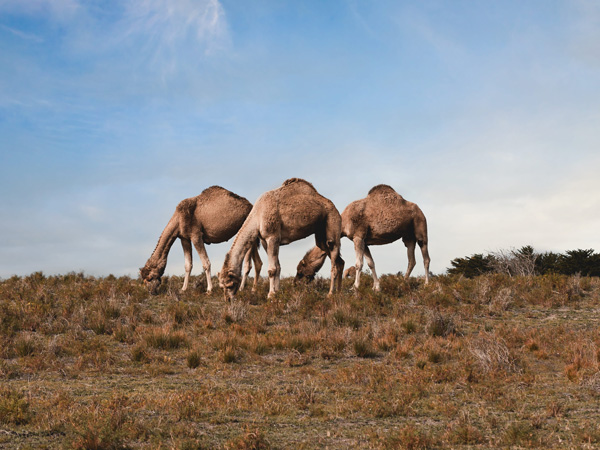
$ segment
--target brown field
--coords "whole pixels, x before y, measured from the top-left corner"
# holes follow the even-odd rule
[[[39,273],[0,281],[0,448],[151,449],[381,448],[390,449],[465,448],[600,448],[600,280],[596,278],[553,276],[511,278],[495,274],[470,280],[440,275],[426,287],[416,278],[407,283],[398,276],[382,276],[382,293],[373,293],[367,276],[358,294],[349,293],[349,281],[345,279],[344,292],[327,299],[327,281],[320,279],[311,286],[293,287],[291,279],[284,279],[275,300],[266,301],[267,285],[263,279],[258,293],[242,292],[235,303],[225,303],[220,292],[206,296],[202,277],[192,278],[192,289],[181,295],[182,277],[165,278],[159,296],[150,296],[140,282],[126,277],[93,278],[80,274],[46,277]]]

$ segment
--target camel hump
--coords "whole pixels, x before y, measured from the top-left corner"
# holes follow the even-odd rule
[[[209,187],[202,191],[201,195],[199,196],[207,198],[214,195],[226,195],[232,198],[237,200],[241,200],[247,203],[247,199],[236,194],[218,185],[214,185]]]
[[[299,178],[292,178],[285,180],[282,185],[282,187],[291,185],[295,183],[302,183],[305,185],[309,186],[313,191],[317,192],[313,185],[309,182],[303,179]]]
[[[218,185],[213,185],[203,190],[201,194],[199,195],[209,195],[217,193],[224,193],[231,192]]]
[[[368,193],[369,197],[370,195],[381,194],[388,194],[392,193],[398,195],[396,191],[390,186],[385,184],[379,184],[370,189]]]

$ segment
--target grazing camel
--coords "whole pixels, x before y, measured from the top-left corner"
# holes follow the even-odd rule
[[[338,291],[341,286],[341,277],[343,269],[343,260],[339,257],[341,228],[341,216],[332,202],[319,194],[310,182],[294,177],[285,181],[279,188],[266,192],[258,199],[236,237],[230,250],[226,255],[223,267],[219,274],[220,285],[224,288],[226,298],[230,300],[234,298],[240,284],[240,274],[243,257],[253,243],[260,239],[267,251],[269,261],[268,271],[270,286],[268,297],[272,297],[278,289],[280,278],[279,247],[314,234],[317,247],[336,264],[332,262],[330,295],[337,284]]]
[[[421,248],[425,270],[425,283],[429,282],[429,270],[430,258],[428,252],[427,224],[425,216],[417,205],[406,200],[389,186],[385,185],[377,185],[370,190],[367,197],[350,203],[342,213],[342,234],[354,242],[356,256],[354,289],[358,289],[364,256],[372,273],[374,283],[373,288],[377,291],[381,290],[375,269],[375,265],[368,246],[388,244],[401,238],[407,248],[408,260],[408,266],[405,276],[407,280],[415,265],[415,249],[417,242]],[[325,257],[318,248],[312,248],[303,258],[298,265],[297,270],[296,281],[304,278],[311,280],[323,264]]]
[[[218,186],[213,186],[204,190],[200,195],[181,201],[177,206],[175,212],[162,233],[154,251],[144,266],[140,270],[140,275],[153,294],[157,291],[167,264],[167,257],[171,247],[177,238],[181,240],[185,261],[185,276],[182,291],[187,289],[192,266],[192,243],[196,249],[202,262],[207,282],[207,293],[212,292],[211,264],[204,246],[213,243],[219,243],[227,241],[237,233],[252,208],[252,204],[246,199]],[[249,246],[244,256],[246,267],[240,289],[244,285],[251,266],[250,258],[254,260],[255,270],[254,289],[256,288],[262,264],[258,251],[258,241]]]

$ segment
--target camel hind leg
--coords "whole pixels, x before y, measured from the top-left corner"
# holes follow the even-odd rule
[[[368,266],[371,271],[373,279],[373,289],[376,291],[381,291],[380,287],[379,280],[376,273],[374,260],[373,259],[369,248],[366,244],[364,247],[364,255],[366,259],[367,263]]]
[[[355,267],[356,268],[355,281],[353,287],[354,290],[358,290],[360,285],[360,277],[362,269],[365,250],[366,245],[363,239],[359,237],[355,237],[353,241],[354,245],[356,258]]]
[[[181,242],[184,254],[184,260],[185,272],[184,283],[181,291],[185,291],[188,286],[190,275],[193,265],[192,247],[190,240],[181,238]]]
[[[421,249],[423,259],[425,274],[425,284],[428,284],[429,280],[429,273],[430,259],[428,251],[428,245],[427,241],[425,241],[419,240],[418,243]]]
[[[315,238],[317,247],[321,249],[330,258],[331,264],[331,274],[330,289],[328,295],[332,295],[335,290],[341,290],[341,286],[343,269],[345,263],[340,254],[340,248],[339,239],[337,245],[334,240],[324,240],[321,235],[316,234]]]
[[[423,259],[425,274],[425,284],[429,283],[429,273],[430,259],[428,251],[428,246],[427,241],[423,240],[410,240],[405,242],[405,246],[407,247],[408,263],[408,267],[404,278],[408,279],[410,275],[416,264],[415,251],[416,246],[418,241],[419,246],[420,246]]]
[[[416,240],[405,240],[404,243],[407,249],[408,262],[408,266],[405,275],[405,279],[408,280],[412,271],[416,264],[415,254]]]

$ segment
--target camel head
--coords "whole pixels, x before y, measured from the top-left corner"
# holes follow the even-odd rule
[[[148,290],[152,295],[156,295],[161,282],[163,272],[159,268],[146,266],[140,269],[140,275],[144,283]]]
[[[295,279],[295,283],[301,280],[311,283],[323,265],[328,254],[319,247],[315,246],[306,253],[297,266],[297,271]]]
[[[343,278],[349,278],[354,279],[356,275],[356,270],[355,266],[351,266],[343,272]]]
[[[240,286],[241,281],[241,277],[232,270],[228,270],[222,269],[218,274],[219,283],[220,287],[224,290],[224,295],[225,299],[230,301],[234,299],[237,292]]]
[[[309,264],[305,261],[305,257],[297,264],[297,271],[294,282],[295,283],[302,281],[309,283],[313,281],[317,272],[314,269],[314,265]]]

